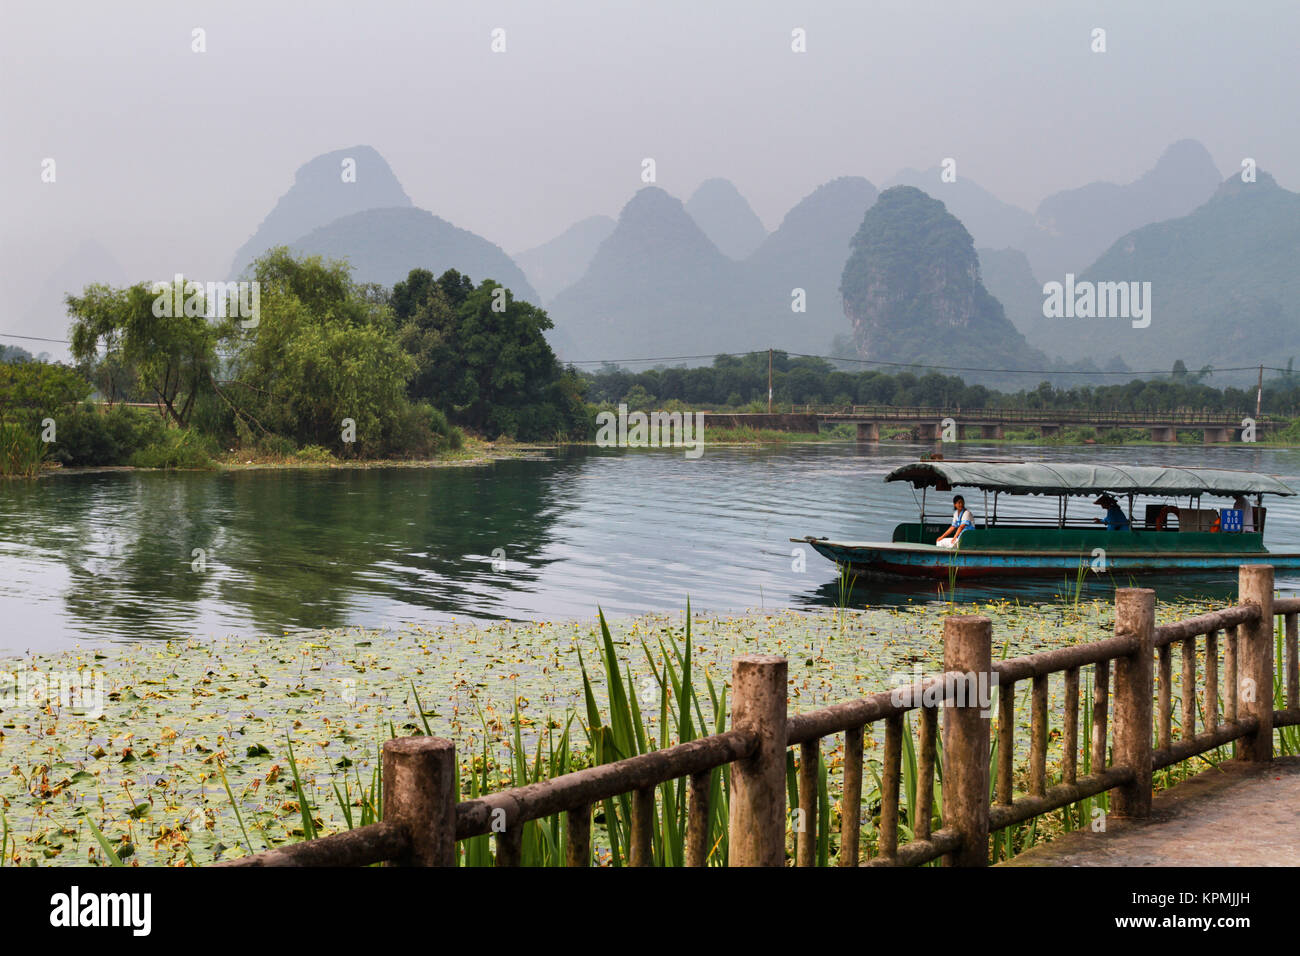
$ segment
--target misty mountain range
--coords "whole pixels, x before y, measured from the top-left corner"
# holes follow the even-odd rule
[[[495,279],[523,298],[544,304],[556,326],[551,341],[564,360],[700,357],[771,347],[799,353],[830,354],[833,342],[851,340],[860,359],[952,365],[951,328],[971,329],[975,337],[964,345],[998,367],[1037,368],[1056,360],[1107,367],[1162,368],[1183,357],[1190,366],[1258,362],[1265,348],[1284,356],[1300,349],[1294,262],[1300,250],[1300,199],[1261,172],[1257,182],[1224,181],[1201,143],[1183,139],[1167,148],[1148,172],[1129,184],[1093,183],[1047,196],[1033,213],[1004,202],[965,177],[944,183],[939,169],[899,171],[881,191],[863,177],[841,177],[814,189],[769,233],[738,189],[726,179],[708,179],[684,202],[654,185],[639,189],[617,215],[582,219],[546,243],[511,256],[492,242],[415,206],[380,153],[367,145],[322,154],[300,167],[291,186],[232,258],[231,278],[272,245],[349,261],[356,280],[390,285],[417,267]],[[1043,318],[1043,284],[1069,274],[1095,281],[1151,281],[1154,321],[1141,330],[1119,320]],[[49,281],[34,309],[91,281],[127,281],[104,248],[87,242]],[[841,288],[851,277],[881,286],[847,307]],[[890,196],[888,208],[876,209],[878,196]],[[352,181],[340,173],[351,162]]]

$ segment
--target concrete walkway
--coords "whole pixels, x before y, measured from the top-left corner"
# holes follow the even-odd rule
[[[1002,866],[1300,866],[1300,757],[1285,757],[1263,766],[1228,762],[1156,795],[1150,820],[1133,822],[1109,819],[1107,832],[1077,831],[1019,855]]]

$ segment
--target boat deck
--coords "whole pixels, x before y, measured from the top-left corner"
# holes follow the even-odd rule
[[[936,545],[897,541],[839,541],[826,538],[804,537],[788,539],[794,543],[805,543],[846,550],[925,554],[994,555],[1044,555],[1077,557],[1080,552],[1076,549],[1034,548],[1031,553],[1022,549],[975,547],[944,548]],[[1229,555],[1235,559],[1272,559],[1276,558],[1300,560],[1300,552],[1273,552],[1265,550],[1252,552],[1233,552]],[[1171,551],[1152,551],[1132,549],[1126,549],[1120,553],[1125,557],[1170,557]],[[1185,550],[1171,553],[1180,556],[1193,557],[1224,557],[1226,552]]]

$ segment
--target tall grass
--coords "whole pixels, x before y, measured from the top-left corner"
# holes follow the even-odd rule
[[[1300,706],[1300,701],[1286,701],[1286,684],[1285,633],[1282,619],[1276,618],[1275,626],[1274,710],[1286,709],[1288,704],[1292,707]],[[1275,732],[1275,741],[1279,755],[1300,755],[1300,726],[1293,725],[1288,727],[1277,728]]]
[[[15,423],[0,423],[0,477],[35,477],[39,474],[44,461],[47,447],[35,433]]]
[[[847,620],[847,614],[857,578],[857,574],[851,574],[852,566],[848,562],[841,564],[837,564],[838,573],[837,578],[837,621],[840,633],[843,633]]]

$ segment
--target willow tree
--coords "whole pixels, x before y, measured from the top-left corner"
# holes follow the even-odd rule
[[[391,449],[393,436],[401,431],[413,412],[405,390],[416,364],[399,345],[389,306],[352,282],[346,264],[314,257],[296,258],[281,246],[255,261],[252,274],[260,284],[260,317],[255,328],[232,328],[227,342],[229,376],[222,389],[239,413],[263,429],[293,440],[366,455]]]
[[[197,398],[212,387],[219,327],[205,317],[202,302],[197,309],[158,310],[158,295],[144,282],[122,289],[96,283],[85,288],[81,296],[67,296],[65,301],[73,321],[70,334],[72,356],[79,364],[90,369],[106,367],[110,370],[109,398],[116,392],[113,375],[128,377],[138,389],[155,401],[168,419],[180,426],[187,424]]]

